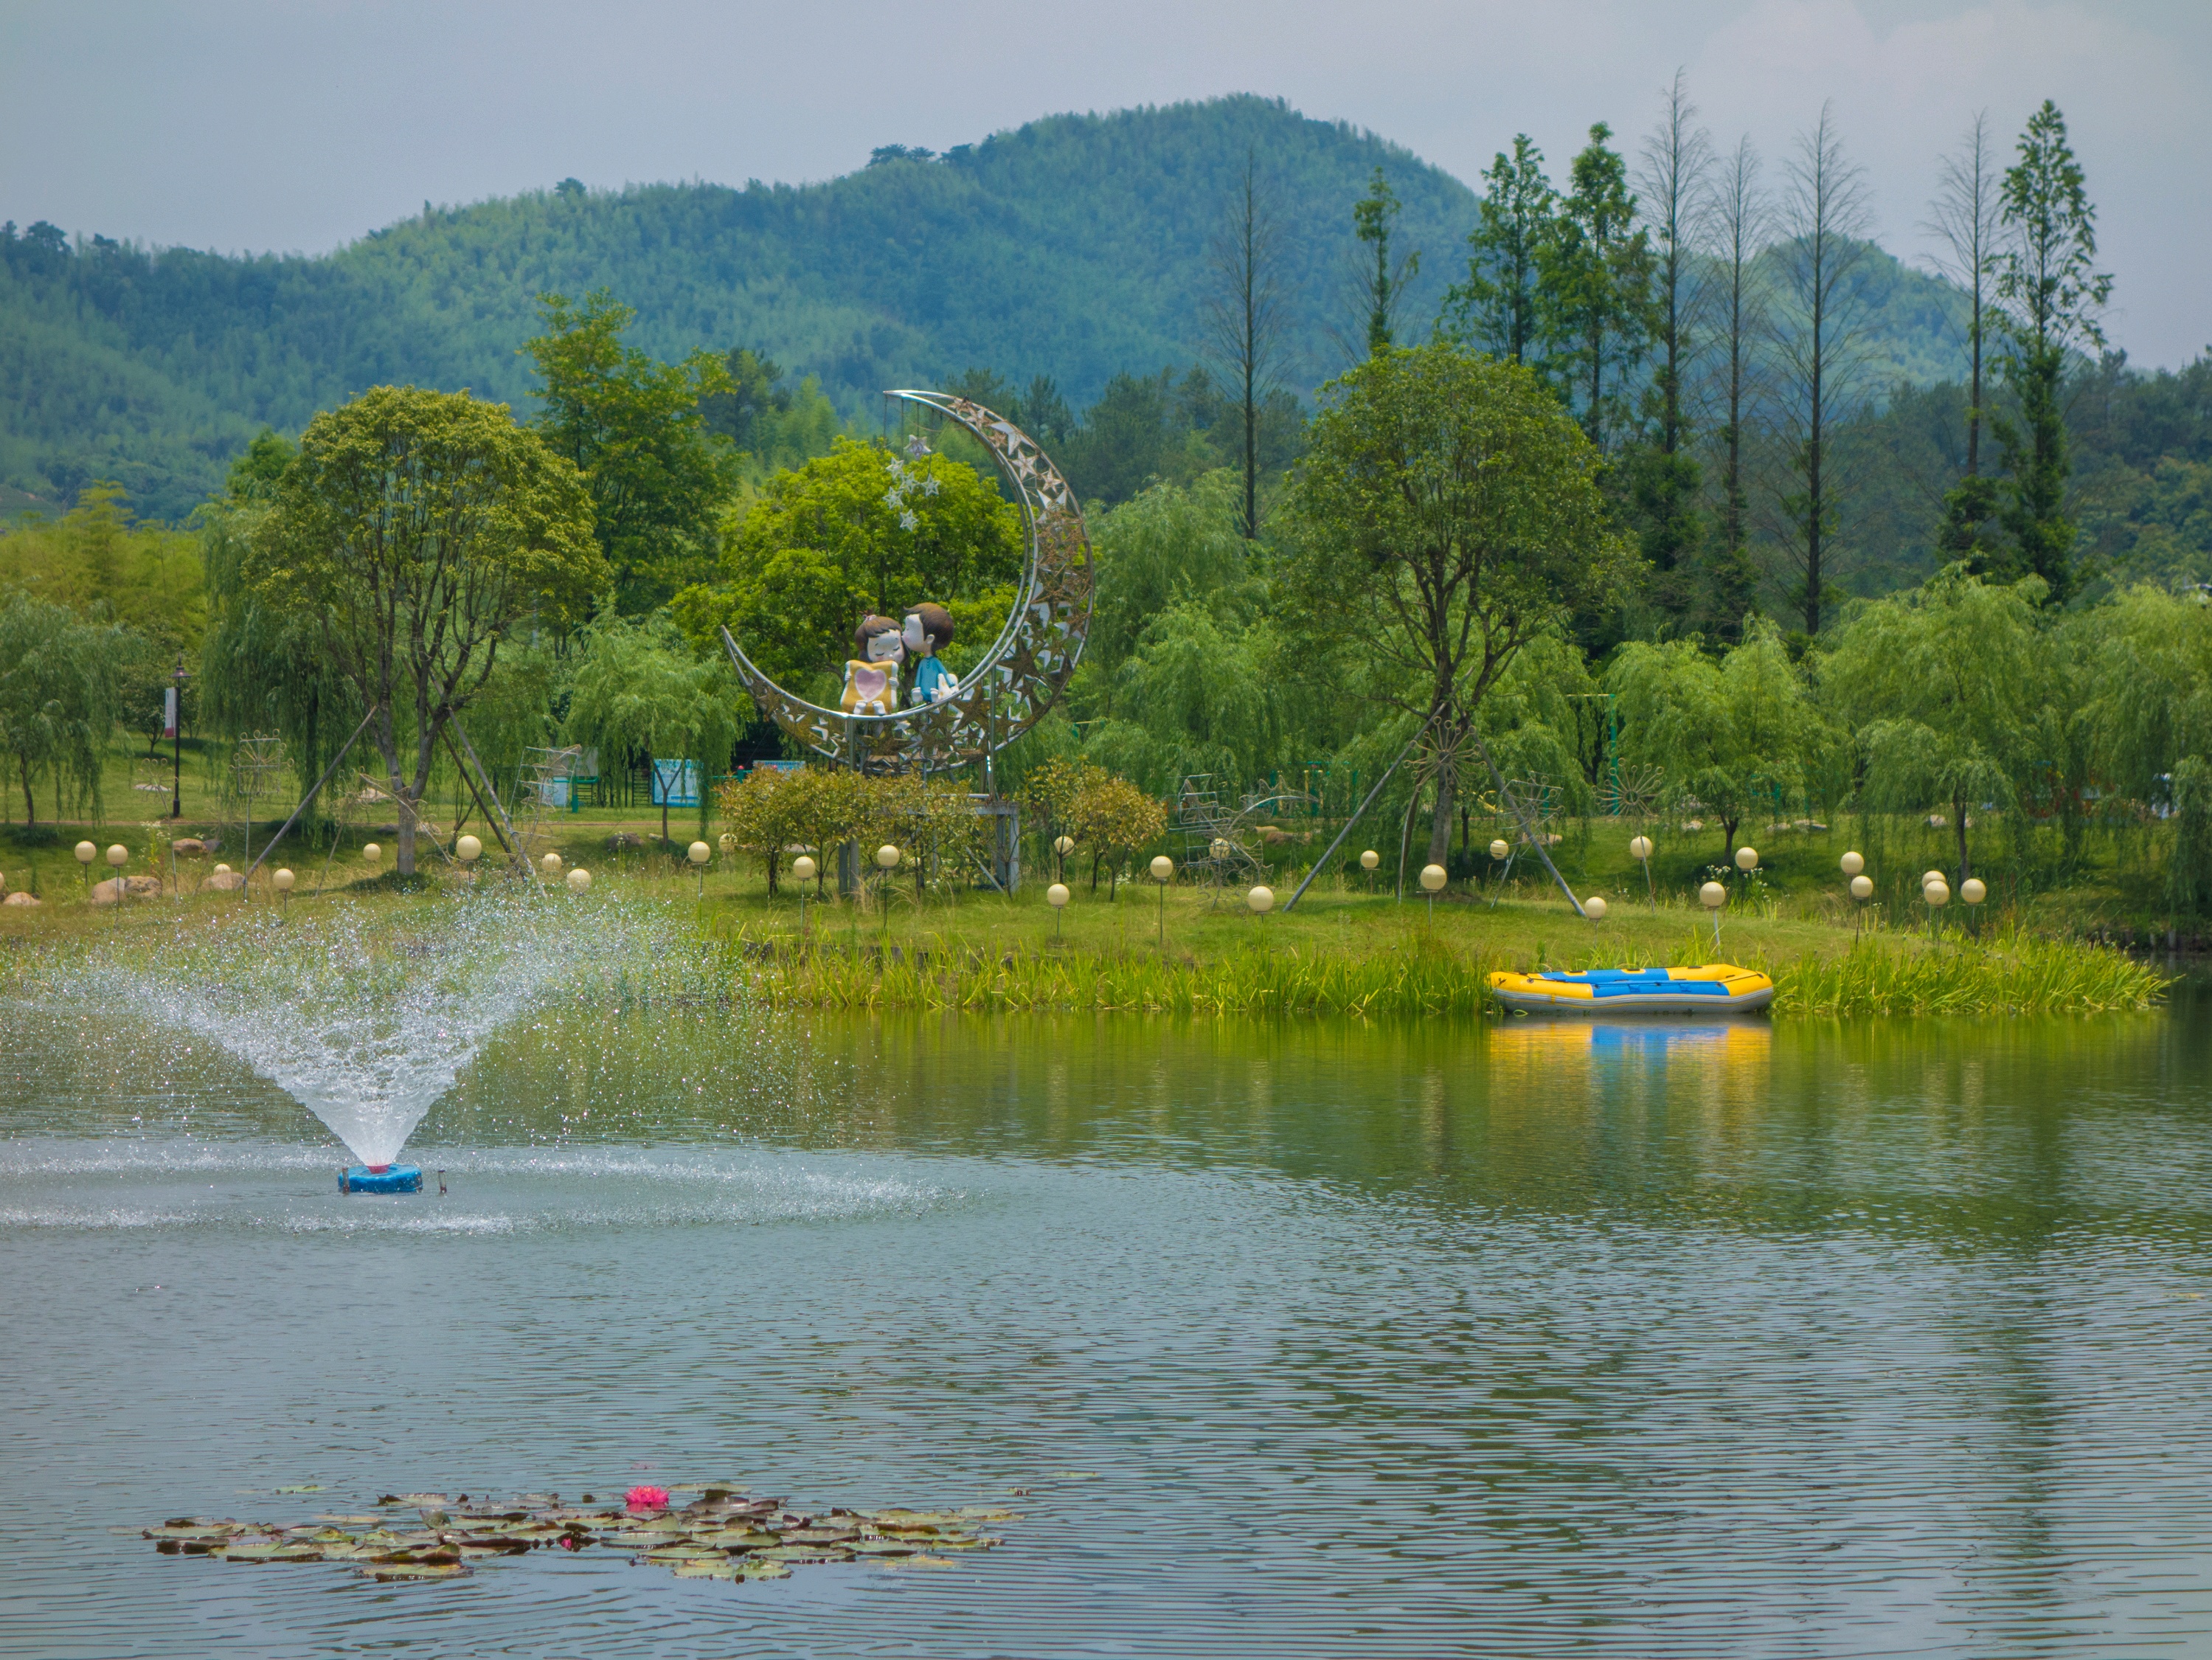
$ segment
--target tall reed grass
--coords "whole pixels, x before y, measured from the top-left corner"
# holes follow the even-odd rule
[[[1430,939],[1365,954],[1313,949],[1242,950],[1205,962],[1146,956],[1018,950],[989,954],[952,940],[882,958],[875,952],[739,943],[726,948],[713,977],[731,994],[775,1007],[1002,1012],[1161,1012],[1176,1014],[1395,1017],[1474,1016],[1493,1009],[1488,974],[1516,964],[1488,952],[1464,952]],[[2151,1007],[2168,983],[2156,970],[2112,948],[2014,933],[1981,945],[1927,950],[1865,938],[1838,957],[1804,956],[1789,964],[1747,963],[1775,979],[1778,1016],[1857,1016],[1989,1013],[2087,1013]],[[1678,964],[1711,960],[1693,934],[1668,956]],[[1574,968],[1644,965],[1591,952]]]

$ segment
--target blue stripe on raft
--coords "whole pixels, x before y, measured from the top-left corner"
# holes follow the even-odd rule
[[[1731,995],[1729,988],[1723,982],[1707,981],[1668,980],[1662,982],[1646,981],[1639,982],[1619,982],[1593,985],[1593,998],[1597,999],[1621,996],[1648,996],[1662,988],[1666,994],[1714,997],[1724,1000]]]
[[[1625,980],[1650,982],[1668,981],[1669,970],[1660,968],[1635,970],[1595,970],[1575,973],[1547,972],[1536,976],[1544,980],[1595,985]]]

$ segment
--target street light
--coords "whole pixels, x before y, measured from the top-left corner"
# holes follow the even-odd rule
[[[544,874],[549,877],[558,876],[562,867],[562,860],[557,851],[549,851],[540,860],[540,866]]]
[[[702,840],[695,840],[687,849],[690,861],[699,869],[698,899],[703,901],[704,870],[713,853],[708,843]]]
[[[1064,881],[1065,871],[1065,859],[1073,850],[1076,844],[1073,837],[1064,834],[1055,838],[1052,845],[1058,860],[1057,874]]]
[[[592,876],[587,869],[580,866],[568,871],[565,879],[568,886],[571,891],[580,894],[588,891],[592,884]]]
[[[288,867],[277,869],[272,875],[272,884],[282,897],[280,903],[285,909],[279,915],[287,914],[289,909],[289,895],[293,890],[295,881],[295,873]]]
[[[88,903],[90,892],[89,867],[99,852],[94,843],[88,840],[78,842],[74,850],[75,855],[83,868],[83,874],[85,891]]]
[[[1951,891],[1948,885],[1939,874],[1935,879],[1923,884],[1923,898],[1929,908],[1931,941],[1936,936],[1936,913],[1949,903]]]
[[[898,866],[901,859],[901,851],[895,844],[886,843],[880,846],[875,854],[875,863],[886,874],[878,882],[878,898],[883,915],[882,932],[883,949],[879,953],[879,973],[887,958],[888,923],[888,873]]]
[[[186,675],[183,656],[179,654],[173,675],[175,684],[167,693],[170,733],[173,739],[173,798],[172,819],[181,818],[181,698]]]
[[[1649,836],[1639,835],[1631,839],[1630,848],[1632,855],[1642,866],[1647,880],[1647,893],[1650,907],[1656,913],[1656,891],[1649,864],[1653,850],[1653,843]]]
[[[1071,897],[1070,891],[1063,883],[1054,882],[1047,890],[1046,897],[1049,905],[1054,909],[1055,916],[1055,943],[1061,939],[1061,924],[1062,914]]]
[[[1175,872],[1174,861],[1165,854],[1159,854],[1151,860],[1148,868],[1152,878],[1159,886],[1159,942],[1161,950],[1164,952],[1164,900],[1166,885],[1172,880]]]
[[[381,849],[378,843],[372,842],[364,845],[362,850],[362,856],[364,862],[373,867],[378,865],[380,860]]]
[[[1865,862],[1863,856],[1856,851],[1848,851],[1840,857],[1840,868],[1846,876],[1856,877],[1863,871]]]
[[[1702,885],[1699,891],[1700,903],[1711,913],[1716,953],[1720,947],[1719,911],[1727,901],[1727,891],[1723,884],[1717,880],[1709,880]]]
[[[1434,897],[1445,885],[1449,874],[1442,865],[1430,864],[1424,866],[1419,874],[1419,884],[1427,896],[1428,920],[1432,930]]]
[[[801,927],[802,936],[806,931],[807,885],[812,882],[817,873],[817,865],[811,856],[801,854],[793,860],[793,875],[799,883],[801,904]]]
[[[1583,902],[1583,914],[1589,921],[1596,921],[1603,920],[1608,909],[1607,901],[1601,896],[1593,895]]]
[[[1274,895],[1272,889],[1265,885],[1255,885],[1249,891],[1247,897],[1248,908],[1256,915],[1263,915],[1272,909],[1274,901]]]
[[[464,835],[458,838],[455,847],[456,856],[465,866],[471,866],[481,856],[483,847],[480,839],[472,835]]]
[[[128,849],[121,844],[110,844],[106,854],[106,862],[116,873],[112,879],[116,903],[119,909],[127,896],[127,879],[122,875],[122,867],[129,860]]]

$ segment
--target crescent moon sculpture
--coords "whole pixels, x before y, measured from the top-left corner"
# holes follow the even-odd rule
[[[1001,416],[970,400],[931,390],[896,390],[884,395],[939,410],[983,442],[1014,486],[1026,525],[1027,554],[1015,604],[1005,626],[980,663],[960,678],[954,694],[942,702],[881,715],[855,715],[810,702],[778,684],[750,660],[726,627],[720,634],[738,673],[760,709],[787,733],[819,754],[874,772],[939,771],[993,756],[1038,721],[1054,702],[1083,653],[1093,603],[1094,569],[1081,511],[1063,476],[1032,439]]]

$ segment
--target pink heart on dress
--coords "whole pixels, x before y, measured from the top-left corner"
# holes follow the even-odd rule
[[[865,702],[878,700],[885,690],[888,679],[887,671],[878,667],[860,667],[854,672],[854,684],[860,701]]]

